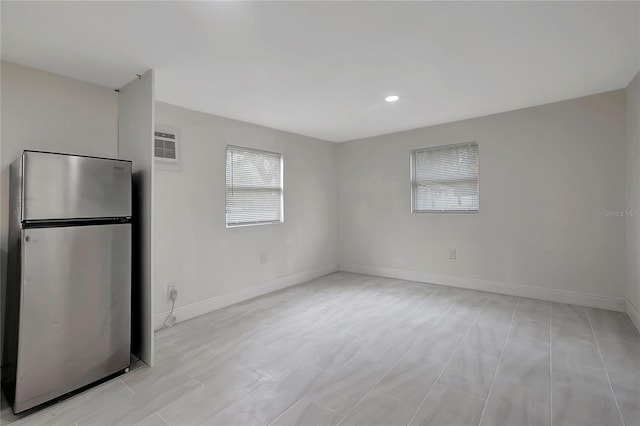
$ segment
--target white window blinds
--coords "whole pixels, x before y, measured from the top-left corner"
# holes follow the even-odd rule
[[[478,156],[478,147],[476,142],[416,150],[411,152],[412,176],[412,212],[477,212],[479,207]]]
[[[235,226],[255,224],[283,222],[282,156],[278,153],[269,152],[234,146],[228,146],[226,154],[226,220],[227,226]]]

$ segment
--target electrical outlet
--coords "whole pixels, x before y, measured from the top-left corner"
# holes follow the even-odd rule
[[[169,284],[167,287],[167,298],[168,300],[172,300],[172,291],[175,291],[175,293],[177,297],[177,292],[176,285],[174,284]]]
[[[261,253],[260,262],[261,264],[265,264],[268,263],[268,259],[266,251]]]
[[[455,248],[450,248],[449,251],[448,259],[451,260],[455,260],[457,255],[456,250]]]

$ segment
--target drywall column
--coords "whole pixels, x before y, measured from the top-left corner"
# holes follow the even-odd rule
[[[152,214],[153,182],[154,86],[154,71],[150,70],[121,89],[118,96],[118,136],[119,158],[133,161],[133,195],[134,217],[132,299],[132,353],[149,365],[153,365],[153,350],[154,334],[152,322],[153,304],[153,291]]]

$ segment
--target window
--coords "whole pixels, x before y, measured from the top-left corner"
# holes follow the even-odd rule
[[[476,142],[415,150],[411,152],[412,212],[477,212],[479,208],[478,153],[478,146]]]
[[[227,146],[226,157],[226,223],[228,227],[258,224],[277,223],[283,222],[283,188],[282,181],[283,171],[281,154],[234,146]]]

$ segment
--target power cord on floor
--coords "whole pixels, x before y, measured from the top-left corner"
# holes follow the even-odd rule
[[[176,298],[177,300],[177,290],[173,287],[170,292],[169,297],[172,301],[172,306],[170,312],[165,320],[163,324],[162,329],[171,327],[175,324],[176,318],[173,314]]]

